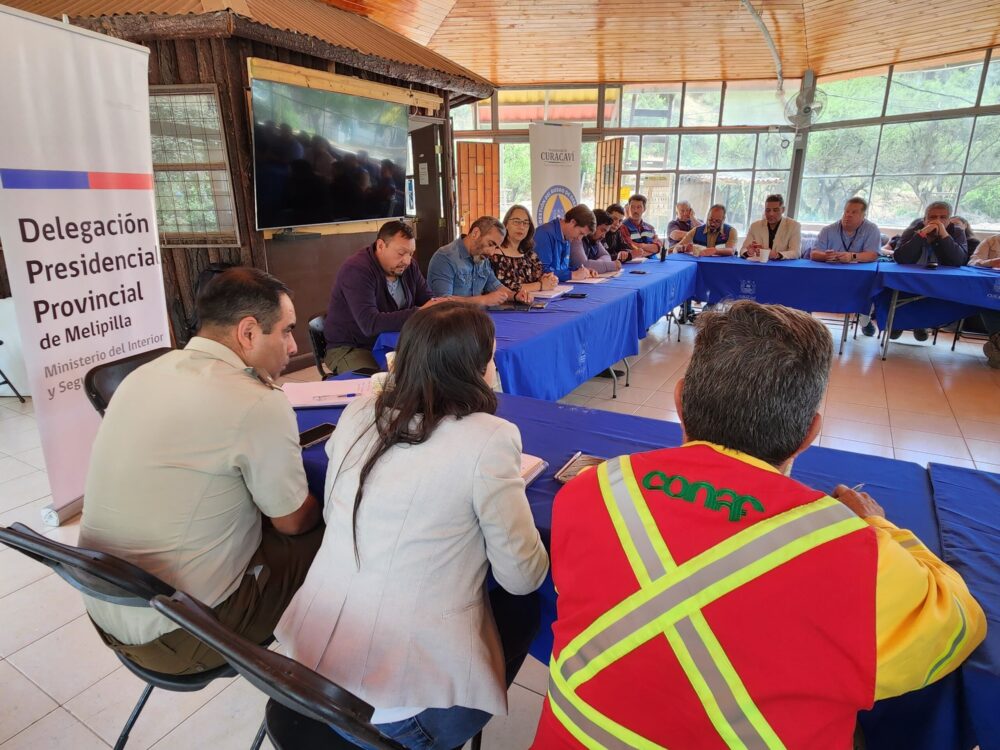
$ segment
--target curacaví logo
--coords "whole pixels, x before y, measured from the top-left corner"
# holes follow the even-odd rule
[[[562,218],[577,202],[575,195],[568,187],[561,185],[551,185],[544,193],[538,204],[537,210],[536,223],[540,225],[556,218]]]
[[[740,294],[745,295],[752,296],[756,295],[756,283],[754,280],[744,279],[739,282]]]

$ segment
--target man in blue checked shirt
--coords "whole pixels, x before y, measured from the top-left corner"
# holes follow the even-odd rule
[[[488,306],[500,305],[511,299],[526,303],[531,302],[531,294],[522,290],[516,293],[506,287],[496,278],[488,257],[498,249],[506,234],[506,229],[496,217],[484,216],[477,219],[471,226],[467,235],[459,237],[452,243],[438,249],[431,260],[428,269],[428,282],[435,295],[441,297],[456,297],[473,304]]]

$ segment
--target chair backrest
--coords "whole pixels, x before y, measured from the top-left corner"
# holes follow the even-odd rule
[[[9,527],[0,527],[0,541],[49,567],[64,580],[79,591],[97,599],[125,606],[141,607],[150,606],[150,601],[157,596],[171,596],[176,591],[173,587],[137,566],[110,554],[60,543],[42,535],[21,523],[16,523]]]
[[[221,654],[229,664],[266,695],[293,711],[316,721],[335,726],[350,736],[369,745],[387,750],[402,750],[402,746],[381,734],[370,722],[373,707],[307,667],[287,657],[261,647],[226,628],[208,607],[182,592],[176,592],[172,597],[159,596],[152,600],[153,608]]]
[[[84,379],[84,386],[87,397],[98,412],[103,416],[115,391],[127,375],[139,367],[169,352],[171,348],[157,348],[97,366],[88,371]]]
[[[315,363],[321,377],[324,378],[330,374],[324,363],[327,347],[324,331],[326,314],[320,313],[311,317],[308,322],[308,330]]]

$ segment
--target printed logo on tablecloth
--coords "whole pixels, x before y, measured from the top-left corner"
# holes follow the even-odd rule
[[[740,294],[747,298],[753,298],[756,296],[757,288],[756,282],[754,280],[744,279],[739,282]]]

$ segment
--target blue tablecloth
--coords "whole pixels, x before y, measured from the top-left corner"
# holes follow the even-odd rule
[[[648,329],[669,311],[693,297],[696,274],[696,268],[689,264],[682,264],[661,262],[655,257],[640,264],[626,264],[621,275],[600,285],[634,289],[637,294],[638,339],[645,338]],[[578,285],[581,290],[594,285]]]
[[[938,327],[972,315],[980,308],[1000,309],[1000,272],[968,267],[957,268],[945,267],[930,270],[917,266],[883,262],[879,264],[878,275],[874,289],[876,295],[876,317],[881,328],[885,329],[893,291],[901,292],[892,327],[903,330]],[[905,299],[903,295],[924,297],[924,299]]]
[[[724,300],[751,299],[763,303],[780,304],[811,312],[867,313],[870,309],[878,263],[844,264],[829,264],[800,259],[762,263],[734,257],[704,257],[696,258],[683,254],[668,255],[668,263],[696,263],[698,271],[693,298],[713,304]]]
[[[988,622],[987,638],[961,669],[961,675],[981,750],[997,750],[1000,746],[1000,553],[1000,475],[943,465],[931,464],[929,469],[940,526],[944,560],[957,570],[985,611]]]
[[[556,299],[542,310],[499,312],[490,313],[496,326],[497,350],[495,360],[505,393],[550,400],[557,400],[620,360],[638,353],[636,290],[625,285],[607,284],[581,285],[575,290],[587,294],[585,299]],[[399,333],[380,335],[374,349],[376,359],[384,363],[385,352],[395,348]]]
[[[552,501],[561,486],[551,476],[577,450],[599,456],[613,456],[680,444],[681,428],[675,423],[504,395],[500,399],[499,415],[519,425],[525,451],[549,461],[549,469],[529,487],[527,493],[535,521],[547,545],[550,537]],[[838,483],[861,484],[885,507],[890,520],[915,532],[935,553],[942,549],[928,472],[916,464],[822,448],[811,448],[795,460],[793,477],[820,490],[829,491]],[[871,712],[864,712],[860,718],[870,749],[966,750],[974,745],[966,704],[968,691],[962,682],[968,670],[964,670],[913,694],[879,702]],[[532,654],[547,664],[553,641],[549,625],[555,620],[555,595],[550,578],[540,590],[543,601],[543,628],[532,647]],[[327,460],[322,445],[305,450],[303,456],[311,491],[321,497]],[[338,420],[341,409],[317,409],[297,412],[300,429]],[[995,659],[993,675],[976,673],[977,680],[996,679]],[[1000,540],[993,538],[990,549],[1000,550]],[[983,750],[997,746],[988,744],[980,736]],[[960,557],[961,548],[952,553]]]

